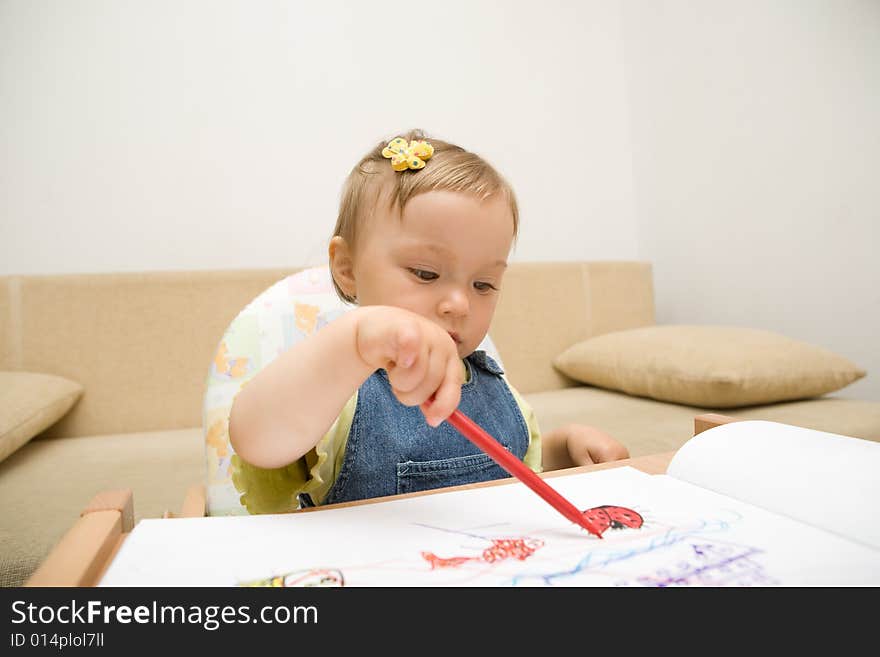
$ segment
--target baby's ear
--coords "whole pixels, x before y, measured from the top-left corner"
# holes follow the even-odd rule
[[[328,250],[331,275],[336,284],[345,295],[352,299],[356,298],[356,281],[354,276],[352,251],[345,239],[340,236],[334,236],[330,242]]]

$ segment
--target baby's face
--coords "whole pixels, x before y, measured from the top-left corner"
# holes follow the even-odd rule
[[[378,209],[368,224],[354,254],[354,273],[358,303],[362,305],[390,305],[407,309],[435,322],[447,331],[456,343],[460,357],[465,357],[474,351],[487,333],[494,312],[513,239],[513,217],[507,200],[501,195],[482,201],[466,194],[444,191],[433,191],[411,198],[401,216],[398,210]]]

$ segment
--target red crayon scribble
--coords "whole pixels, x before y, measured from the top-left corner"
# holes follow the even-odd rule
[[[432,569],[447,568],[452,568],[457,567],[468,561],[479,561],[480,557],[459,557],[445,558],[439,557],[432,553],[423,551],[421,554],[424,559],[430,563]]]
[[[583,511],[584,516],[592,523],[600,535],[609,528],[616,529],[620,529],[626,527],[637,529],[641,527],[643,523],[642,515],[626,507],[607,505],[602,506],[594,507]]]
[[[529,557],[538,549],[544,545],[543,540],[526,538],[524,539],[499,539],[493,540],[493,545],[482,552],[482,559],[490,563],[507,559],[512,558],[522,561]]]
[[[431,564],[431,569],[458,567],[467,562],[473,561],[493,563],[513,558],[522,561],[528,558],[544,545],[544,541],[540,539],[526,538],[513,539],[508,538],[504,539],[492,539],[492,545],[484,550],[480,556],[466,557],[461,556],[445,558],[436,555],[430,552],[421,552],[422,557]]]

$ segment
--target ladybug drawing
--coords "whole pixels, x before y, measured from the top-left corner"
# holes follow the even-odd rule
[[[625,527],[636,529],[640,528],[643,523],[643,518],[639,513],[631,509],[625,507],[609,505],[594,507],[584,510],[583,513],[586,518],[596,529],[600,535],[606,531],[609,527],[613,529],[621,529]]]

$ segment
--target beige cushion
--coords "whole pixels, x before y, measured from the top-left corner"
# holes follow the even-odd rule
[[[554,358],[554,366],[568,376],[583,383],[658,400],[701,407],[732,408],[813,397],[837,390],[864,376],[866,372],[845,358],[826,349],[772,332],[738,327],[683,325],[665,325],[613,332],[578,342]]]
[[[33,372],[4,371],[0,373],[0,462],[42,431],[53,424],[66,414],[82,394],[83,388],[79,383],[60,376]]]

